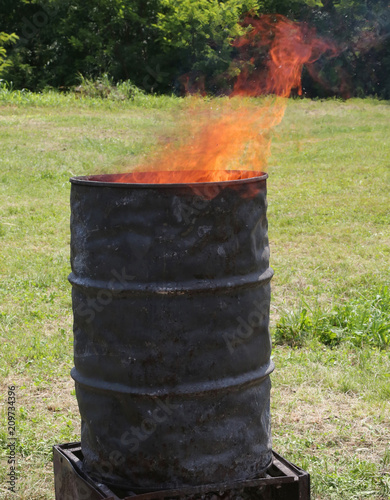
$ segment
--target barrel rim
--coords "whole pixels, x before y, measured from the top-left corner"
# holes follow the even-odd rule
[[[126,174],[121,173],[111,174],[92,175],[71,177],[69,180],[71,184],[88,186],[93,187],[108,187],[121,188],[144,189],[150,188],[157,189],[175,188],[216,186],[220,185],[225,186],[245,184],[253,183],[266,180],[269,174],[265,172],[253,171],[254,176],[249,178],[223,181],[205,182],[177,183],[138,183],[112,182],[100,180],[98,178],[111,178],[119,177]],[[231,170],[231,172],[239,172],[252,173],[252,171],[244,170]]]

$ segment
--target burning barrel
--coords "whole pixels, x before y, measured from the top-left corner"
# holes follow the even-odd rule
[[[270,284],[269,252],[266,211],[266,174],[236,172],[236,180],[190,184],[123,182],[118,174],[71,178],[71,276],[74,322],[74,366],[72,370],[82,422],[81,444],[86,472],[109,486],[131,491],[146,491],[222,483],[229,484],[260,476],[272,460],[270,425],[270,374],[273,369],[269,328]]]

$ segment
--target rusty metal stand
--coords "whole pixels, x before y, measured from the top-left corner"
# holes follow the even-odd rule
[[[172,500],[188,498],[192,500],[203,498],[207,493],[223,491],[227,493],[232,490],[230,485],[216,485],[139,494],[128,492],[124,496],[109,489],[106,485],[93,481],[83,470],[82,462],[83,458],[80,443],[68,443],[70,444],[57,445],[53,447],[53,454],[56,500],[141,500],[168,499]],[[234,491],[244,491],[248,498],[260,500],[310,500],[310,478],[309,474],[286,460],[275,452],[273,452],[273,461],[264,478],[240,482],[234,485]],[[235,498],[231,493],[229,498]],[[242,498],[241,493],[238,497]]]

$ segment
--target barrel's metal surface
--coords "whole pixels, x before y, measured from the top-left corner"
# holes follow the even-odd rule
[[[71,179],[71,273],[74,319],[74,367],[72,371],[82,421],[81,442],[86,471],[108,485],[142,491],[238,481],[255,477],[263,472],[271,462],[270,404],[270,373],[273,369],[269,329],[270,283],[269,253],[266,212],[266,178],[265,174],[252,179],[196,185],[196,196],[192,185],[114,184],[110,176]]]

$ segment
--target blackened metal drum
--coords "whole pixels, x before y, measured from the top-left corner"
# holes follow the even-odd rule
[[[257,477],[265,471],[272,459],[270,424],[270,374],[273,370],[269,329],[270,281],[269,252],[266,211],[266,173],[251,178],[217,183],[188,184],[159,184],[117,183],[115,175],[71,178],[71,275],[74,321],[74,367],[72,371],[82,421],[81,442],[85,469],[96,479],[113,487],[136,491],[148,491],[206,484],[229,483]]]

